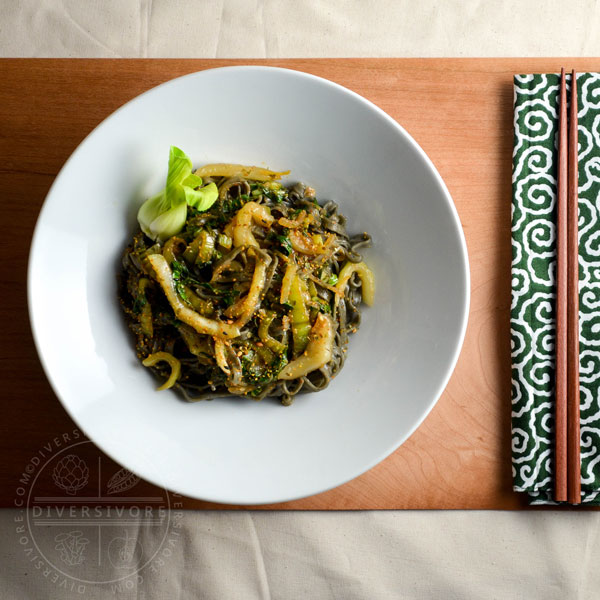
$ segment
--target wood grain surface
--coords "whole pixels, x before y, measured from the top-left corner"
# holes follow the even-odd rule
[[[332,80],[368,98],[397,120],[418,142],[433,161],[452,194],[465,231],[471,267],[471,303],[469,325],[460,359],[445,392],[425,422],[396,452],[368,472],[341,487],[310,498],[259,508],[300,509],[525,509],[526,499],[512,492],[510,458],[510,365],[509,320],[510,292],[510,233],[513,73],[558,72],[563,65],[582,71],[598,70],[598,59],[344,59],[244,61],[220,60],[104,60],[0,59],[0,192],[3,230],[0,286],[2,413],[0,444],[0,506],[14,506],[22,495],[23,475],[33,459],[68,446],[76,428],[48,384],[37,357],[30,330],[26,303],[26,276],[29,247],[37,216],[53,179],[80,141],[102,120],[122,104],[159,83],[190,72],[233,64],[262,64],[298,69]],[[82,449],[92,472],[101,462],[106,473],[120,469],[90,443]],[[56,488],[48,471],[40,473],[35,490],[43,496],[56,496]],[[238,508],[182,498],[179,503],[185,508]],[[161,490],[143,481],[136,486],[136,496],[154,496]]]

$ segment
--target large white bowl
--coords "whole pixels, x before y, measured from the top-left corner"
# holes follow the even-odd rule
[[[438,172],[414,140],[391,118],[364,98],[327,80],[291,70],[251,66],[207,70],[167,82],[130,101],[99,125],[74,152],[56,179],[42,209],[32,243],[28,280],[30,317],[40,359],[54,390],[73,419],[104,452],[142,477],[184,495],[224,503],[257,504],[290,500],[324,491],[356,477],[389,455],[417,428],[437,401],[453,370],[465,333],[469,299],[469,272],[465,242],[455,206]],[[316,187],[319,199],[334,199],[348,218],[349,232],[371,232],[375,245],[364,254],[377,275],[376,305],[365,309],[362,327],[351,339],[345,368],[324,392],[299,396],[290,408],[276,402],[228,399],[190,404],[180,401],[174,392],[156,392],[154,379],[138,362],[116,298],[116,274],[124,246],[136,228],[135,212],[143,200],[163,187],[170,144],[183,148],[197,166],[211,161],[266,165],[277,170],[291,169],[290,179]]]

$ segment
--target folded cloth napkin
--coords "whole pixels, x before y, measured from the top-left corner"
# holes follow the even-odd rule
[[[554,421],[555,246],[558,111],[560,75],[556,74],[515,75],[512,228],[512,292],[511,315],[512,388],[512,455],[514,490],[528,493],[533,504],[552,504],[554,457],[553,433]],[[577,74],[579,137],[579,225],[581,462],[582,504],[600,504],[600,73]]]

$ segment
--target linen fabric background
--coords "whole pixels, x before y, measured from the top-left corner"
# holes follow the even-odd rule
[[[600,518],[597,513],[437,511],[240,513],[191,511],[181,516],[181,538],[164,567],[128,588],[88,585],[84,592],[62,588],[42,574],[17,545],[18,510],[1,510],[0,515],[0,598],[5,599],[71,599],[258,598],[381,599],[388,598],[501,599],[596,599],[600,589]],[[155,57],[250,58],[372,56],[423,57],[514,56],[600,56],[599,13],[594,0],[569,3],[556,0],[498,1],[468,0],[373,0],[343,0],[333,3],[326,0],[0,0],[0,55],[5,56],[46,57]],[[82,575],[110,577],[112,565],[106,563],[104,573],[82,571]],[[138,539],[150,543],[151,532],[140,529]]]

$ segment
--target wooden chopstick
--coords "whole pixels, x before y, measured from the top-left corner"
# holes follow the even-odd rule
[[[568,138],[566,80],[564,67],[561,74],[559,105],[559,133],[558,156],[556,245],[557,254],[556,269],[556,333],[555,350],[556,354],[555,371],[555,464],[554,499],[559,502],[567,500],[567,314],[567,240],[568,212],[567,207],[568,197],[567,193],[568,181]]]
[[[568,157],[568,212],[567,253],[568,257],[567,272],[567,321],[567,425],[568,503],[579,504],[581,500],[580,433],[579,348],[579,270],[578,219],[578,109],[576,74],[573,69],[571,77],[571,94]]]
[[[556,238],[557,259],[556,266],[556,376],[555,399],[555,478],[554,499],[578,505],[581,501],[579,355],[579,298],[578,197],[578,108],[576,74],[573,69],[571,76],[571,100],[569,118],[567,112],[566,77],[564,67],[561,71],[559,118],[559,135]]]

